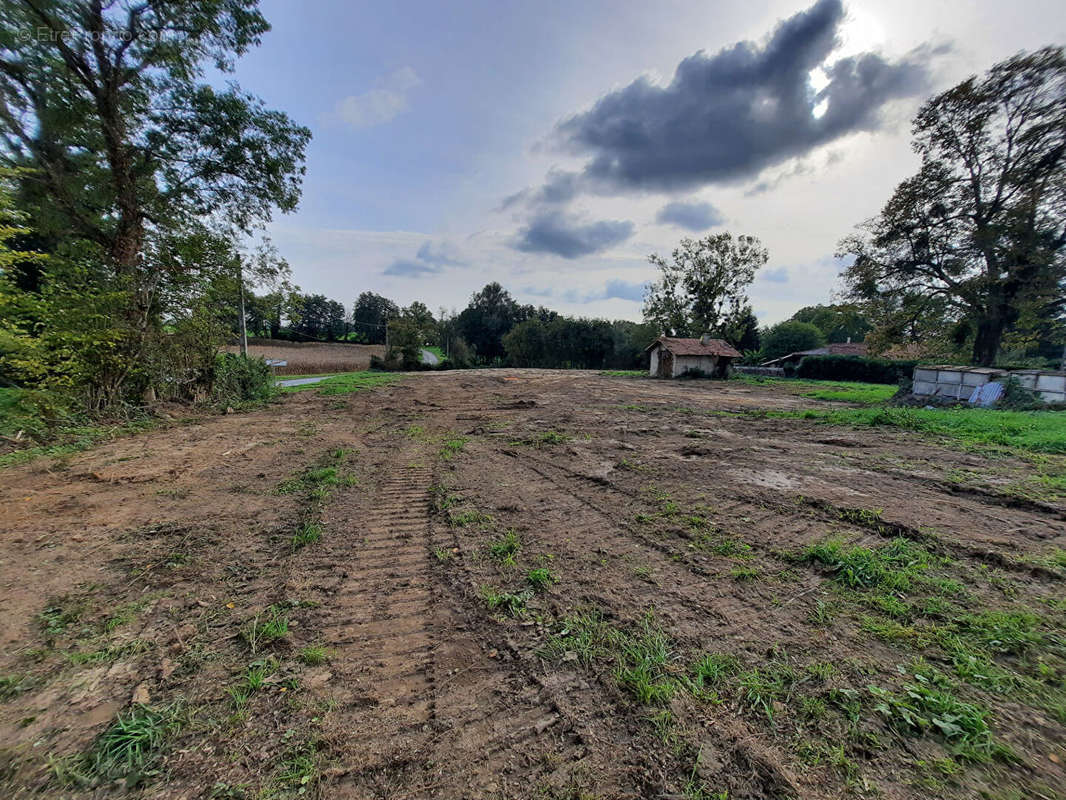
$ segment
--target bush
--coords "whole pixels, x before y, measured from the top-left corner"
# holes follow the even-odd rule
[[[851,356],[827,355],[805,356],[800,362],[796,372],[797,377],[810,379],[851,381],[871,383],[896,384],[910,380],[917,361],[901,361]]]
[[[262,401],[274,395],[277,390],[273,373],[261,357],[250,357],[229,353],[216,355],[211,394],[212,401],[223,406],[232,406],[247,402]]]

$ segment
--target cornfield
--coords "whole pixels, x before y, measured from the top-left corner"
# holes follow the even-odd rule
[[[363,345],[310,342],[291,342],[275,340],[257,340],[268,344],[249,342],[249,355],[287,361],[287,365],[274,368],[277,375],[294,375],[348,372],[368,369],[372,354],[383,358],[386,348],[381,345]],[[227,352],[239,352],[239,346],[227,346],[222,349]]]

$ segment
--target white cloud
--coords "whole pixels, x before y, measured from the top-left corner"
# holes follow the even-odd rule
[[[358,95],[350,95],[337,102],[333,115],[354,129],[362,129],[386,123],[409,109],[408,93],[423,82],[411,66],[404,66],[379,79],[375,88]]]

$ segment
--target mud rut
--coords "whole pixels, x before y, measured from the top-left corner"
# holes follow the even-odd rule
[[[396,451],[395,437],[375,447],[385,464],[366,509],[356,496],[338,500],[330,509],[328,543],[313,555],[305,582],[318,580],[330,596],[315,624],[331,654],[333,698],[337,706],[330,719],[334,750],[320,796],[346,800],[429,796],[480,797],[501,792],[509,796],[528,791],[528,772],[535,771],[541,755],[580,755],[580,747],[556,732],[565,729],[551,693],[503,661],[514,658],[473,635],[471,621],[434,575],[435,547],[455,548],[457,543],[445,526],[435,536],[430,514],[433,469],[403,463],[409,452]],[[541,752],[534,758],[530,744],[534,738]]]

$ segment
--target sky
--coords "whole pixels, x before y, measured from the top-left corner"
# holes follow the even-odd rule
[[[347,0],[261,0],[272,29],[237,65],[233,80],[312,130],[300,208],[275,218],[266,229],[302,290],[351,304],[361,291],[376,291],[404,305],[419,299],[433,309],[461,309],[482,285],[497,280],[518,300],[574,315],[640,320],[643,285],[656,277],[647,255],[668,254],[681,239],[725,232],[759,236],[771,255],[749,292],[761,322],[780,322],[802,306],[831,301],[842,265],[833,255],[839,240],[880,209],[896,185],[918,167],[910,146],[909,121],[923,100],[1019,51],[1066,43],[1066,7],[1055,1],[858,0],[657,2],[517,0],[359,2]]]

